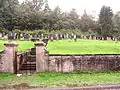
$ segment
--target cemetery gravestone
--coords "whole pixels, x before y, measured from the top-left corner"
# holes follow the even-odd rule
[[[8,40],[14,40],[14,33],[11,31],[9,31],[8,34]]]
[[[0,37],[2,37],[2,33],[0,33]]]
[[[45,44],[45,46],[47,46],[49,39],[44,39],[42,40]]]
[[[92,36],[89,36],[89,39],[92,40]]]
[[[60,35],[60,39],[63,39],[63,35],[61,33]]]
[[[24,40],[29,40],[29,35],[28,34],[24,34]]]
[[[50,39],[52,42],[54,38],[53,37],[52,35],[50,38]]]
[[[77,36],[75,34],[74,36],[74,40],[76,43],[77,39]]]

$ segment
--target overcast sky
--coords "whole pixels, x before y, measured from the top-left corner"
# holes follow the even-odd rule
[[[85,9],[86,9],[87,13],[91,14],[95,16],[97,16],[99,14],[100,10],[103,5],[110,6],[114,12],[115,14],[116,11],[120,11],[120,0],[48,0],[49,4],[49,5],[52,9],[56,7],[58,4],[62,10],[65,11],[69,11],[73,8],[75,8],[80,15],[82,15]],[[21,2],[24,0],[19,0]]]

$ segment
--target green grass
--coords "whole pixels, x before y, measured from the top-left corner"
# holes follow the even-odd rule
[[[31,48],[34,47],[34,43],[30,41],[20,41],[16,40],[18,41],[13,41],[20,45],[18,47],[18,52],[21,52]],[[0,40],[0,51],[4,50],[4,43],[10,42],[7,40]]]
[[[63,40],[53,41],[52,43],[50,40],[47,46],[47,48],[50,54],[120,54],[120,42],[114,41],[108,41],[92,40],[80,40],[80,39],[76,42],[73,40]],[[14,41],[17,42],[19,44],[18,51],[21,52],[27,50],[25,49],[29,49],[33,47],[34,47],[34,42],[28,41]],[[9,42],[7,41],[0,40],[0,50],[3,50],[4,48],[4,43]]]
[[[61,40],[57,41],[52,41],[54,42],[49,41],[47,48],[48,48],[50,54],[120,54],[120,42],[114,41],[108,41],[92,40],[79,40],[76,42],[73,40],[68,40],[70,41],[66,40]]]
[[[10,74],[0,73],[0,84],[2,87],[3,83],[5,85],[18,85],[24,83],[28,84],[29,86],[42,87],[77,87],[81,86],[96,85],[101,85],[116,84],[120,84],[120,74],[119,72],[107,71],[77,71],[79,72],[68,73],[70,74],[66,73],[51,73],[53,72],[49,73],[47,72],[43,73],[39,73],[31,76],[24,76],[18,77],[12,74]]]

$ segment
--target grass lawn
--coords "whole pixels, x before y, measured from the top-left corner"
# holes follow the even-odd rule
[[[44,73],[40,73],[30,76],[25,76],[17,77],[16,75],[10,74],[0,73],[0,86],[5,85],[18,85],[24,83],[28,84],[29,86],[42,87],[75,87],[91,85],[101,85],[116,84],[120,84],[120,73],[118,72],[108,71],[104,72],[106,71],[76,71],[78,72],[68,73],[70,74],[66,73],[51,73],[53,72],[49,73],[48,72]]]
[[[34,47],[34,43],[30,41],[13,41],[16,42],[18,45],[19,43],[18,50],[20,52],[21,52],[31,48]],[[0,40],[0,51],[4,50],[4,43],[10,42],[7,40]]]
[[[80,39],[76,42],[73,40],[60,40],[51,42],[50,40],[48,43],[47,48],[50,54],[120,54],[120,42],[114,41],[107,41],[91,40],[80,40]],[[28,41],[14,41],[17,42],[19,44],[18,51],[21,52],[27,50],[25,49],[29,49],[33,47],[34,47],[34,42]],[[4,49],[4,45],[2,45],[6,42],[9,42],[7,41],[0,40],[0,50],[3,50]]]
[[[73,40],[68,40],[70,41],[66,40],[61,40],[57,41],[52,41],[54,42],[49,41],[47,48],[48,48],[50,54],[120,54],[120,42],[114,41],[108,41],[92,40],[79,40],[76,42]]]

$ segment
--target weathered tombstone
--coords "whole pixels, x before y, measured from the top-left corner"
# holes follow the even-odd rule
[[[60,33],[60,38],[63,39],[63,35],[61,34]]]
[[[66,39],[70,38],[69,37],[68,33],[66,36]]]
[[[40,35],[37,35],[37,38],[40,38]]]
[[[45,44],[45,46],[47,46],[49,39],[44,39],[42,40]]]
[[[2,34],[2,37],[6,36],[5,35],[4,31]]]
[[[2,37],[2,33],[0,33],[0,37]]]
[[[84,39],[88,39],[86,38],[88,37],[84,36],[83,35]]]
[[[65,34],[64,35],[63,33],[62,38],[65,39]]]
[[[103,36],[102,39],[103,40],[104,40]]]
[[[74,37],[75,36],[70,35],[69,38],[70,39],[72,40]]]
[[[29,35],[27,34],[24,35],[24,40],[29,40]]]
[[[21,39],[23,36],[22,32],[20,35]]]
[[[55,35],[57,41],[58,39],[59,41],[59,37],[58,34]]]
[[[92,40],[92,36],[89,36],[89,39]]]
[[[2,38],[4,39],[8,39],[8,36],[6,35]]]
[[[32,36],[30,33],[30,38],[31,40]]]
[[[14,39],[18,39],[18,33],[15,33],[14,35]]]
[[[38,35],[34,35],[31,39],[31,41],[36,42],[34,41],[39,41]]]
[[[72,38],[74,38],[74,34],[72,33],[71,37],[72,35]]]
[[[51,36],[50,39],[52,42],[54,40],[53,36]]]
[[[14,40],[14,33],[11,31],[9,31],[8,34],[8,40]]]
[[[21,37],[21,35],[20,37],[21,33],[18,33],[18,39],[22,38]]]
[[[33,37],[37,39],[37,35],[33,35],[35,36]]]
[[[107,40],[110,40],[109,36]]]
[[[77,36],[75,34],[74,36],[74,40],[76,43],[77,39]]]
[[[115,38],[115,41],[117,41],[117,38]]]
[[[8,35],[8,40],[13,40],[14,38],[14,33],[12,32],[13,28],[13,24],[12,26],[11,22],[8,26],[8,32],[9,30]],[[7,34],[7,33],[6,32],[6,34]]]
[[[41,34],[41,39],[43,39],[43,34]]]
[[[109,38],[110,42],[112,39],[110,36]]]
[[[59,34],[58,34],[57,38],[59,41],[60,37]]]

